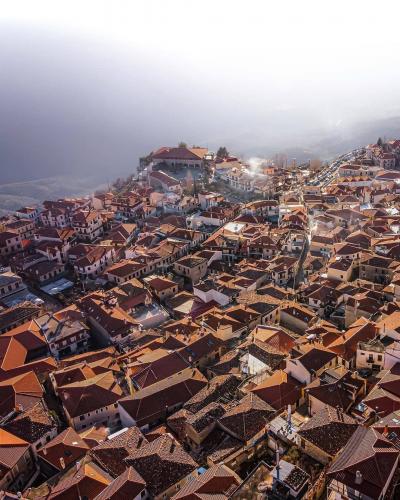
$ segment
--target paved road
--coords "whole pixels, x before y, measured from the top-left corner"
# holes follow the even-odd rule
[[[337,173],[339,167],[344,163],[348,162],[352,160],[363,151],[363,148],[357,148],[347,153],[342,155],[341,155],[332,160],[327,167],[318,174],[316,179],[318,182],[316,185],[323,187],[325,187],[330,184]]]
[[[309,246],[309,234],[307,233],[305,241],[298,263],[297,268],[297,272],[294,278],[294,287],[295,291],[298,288],[299,284],[303,282],[304,280],[304,272],[303,265],[306,258],[308,254]]]
[[[324,187],[331,183],[339,168],[342,163],[350,161],[362,151],[361,147],[350,152],[340,156],[333,160],[317,177],[319,186]],[[311,234],[309,229],[298,263],[296,274],[294,278],[293,285],[295,291],[298,287],[304,280],[304,272],[303,265],[309,251]],[[297,191],[300,192],[301,188]]]

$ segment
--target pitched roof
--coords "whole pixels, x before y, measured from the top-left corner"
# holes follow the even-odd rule
[[[372,322],[363,317],[361,317],[349,326],[348,330],[342,335],[336,338],[333,342],[328,345],[329,349],[341,357],[347,360],[351,359],[356,353],[359,340],[360,341],[366,341],[376,337],[377,329],[375,323]]]
[[[318,413],[312,416],[308,422],[304,423],[298,432],[299,436],[305,439],[331,456],[335,456],[347,443],[358,427],[358,423],[353,418],[339,410],[325,404]]]
[[[43,389],[35,373],[31,371],[16,376],[12,378],[0,381],[0,415],[5,416],[11,412],[18,408],[25,410],[31,408],[39,402],[43,395]]]
[[[178,160],[182,161],[189,160],[200,160],[208,150],[205,148],[198,148],[176,147],[162,147],[152,155],[153,159],[162,160]]]
[[[136,422],[139,427],[143,426],[165,416],[166,412],[166,407],[172,407],[186,402],[207,384],[205,377],[197,370],[193,370],[193,372],[188,374],[184,372],[180,374],[176,374],[158,383],[136,392],[133,396],[128,396],[120,400],[119,403],[122,407]]]
[[[32,444],[44,436],[52,430],[56,428],[56,424],[42,401],[40,401],[32,407],[21,413],[9,422],[4,425],[3,428],[17,436],[22,438]]]
[[[187,413],[186,423],[199,434],[205,429],[215,422],[216,422],[218,418],[225,414],[226,410],[225,406],[219,403],[213,402],[203,408],[194,414]]]
[[[154,179],[155,179],[168,186],[169,187],[175,186],[180,184],[180,181],[160,170],[161,171],[154,171],[150,172],[149,176]]]
[[[295,404],[300,399],[302,386],[298,381],[282,370],[278,370],[260,384],[253,388],[251,392],[255,394],[275,409],[280,410],[290,404]]]
[[[231,493],[240,485],[240,478],[227,467],[219,464],[211,467],[196,478],[188,482],[182,487],[180,491],[173,496],[171,500],[203,500],[207,499],[212,500],[224,500],[230,497]]]
[[[99,495],[95,497],[95,500],[130,500],[139,496],[146,486],[146,482],[133,467],[128,467],[125,471],[107,486]]]
[[[190,364],[177,352],[171,352],[151,362],[147,362],[141,363],[137,362],[129,365],[129,374],[135,385],[139,388],[145,388],[187,368],[190,368]]]
[[[115,403],[122,397],[122,391],[119,385],[116,381],[112,372],[106,372],[84,381],[74,383],[66,385],[58,389],[58,393],[64,407],[72,418]]]
[[[253,331],[252,333],[256,339],[257,339],[274,350],[280,352],[287,354],[290,351],[294,344],[295,340],[293,337],[282,328],[273,326],[265,325],[258,325]]]
[[[351,372],[342,367],[325,370],[321,375],[307,386],[306,391],[309,395],[330,406],[335,407],[339,407],[347,411],[354,402],[354,398],[366,384],[364,380],[356,376]]]
[[[73,474],[66,474],[61,479],[52,489],[47,499],[50,500],[56,499],[63,500],[79,500],[83,498],[93,499],[111,483],[112,478],[94,463],[88,462],[90,463],[84,463],[77,467]]]
[[[148,442],[138,427],[130,427],[130,428],[111,437],[93,448],[90,452],[91,457],[105,470],[113,477],[117,477],[125,471],[127,467],[124,460],[130,453],[146,445]]]
[[[234,375],[228,374],[230,375],[221,375],[213,377],[205,386],[184,404],[184,408],[194,413],[197,412],[212,402],[218,401],[220,399],[234,394],[241,381],[239,378]]]
[[[5,430],[0,428],[0,479],[3,479],[4,475],[15,466],[30,447],[29,443],[18,437],[10,433]]]
[[[181,480],[196,469],[199,466],[174,438],[169,434],[164,434],[140,449],[134,451],[124,460],[127,464],[133,466],[146,482],[149,492],[155,496],[163,492]]]
[[[9,370],[15,368],[24,364],[29,355],[33,357],[36,351],[42,349],[46,349],[47,344],[41,335],[39,327],[34,320],[20,325],[1,335],[0,342],[1,370]]]
[[[328,477],[334,479],[363,494],[370,498],[379,499],[383,489],[386,485],[398,461],[399,451],[393,447],[392,443],[376,430],[372,428],[360,426],[350,439],[342,452],[337,459],[331,466],[328,472]],[[357,470],[362,478],[361,484],[356,483],[357,475]]]
[[[222,427],[228,430],[228,432],[237,438],[246,442],[260,432],[265,427],[267,422],[275,412],[274,408],[273,408],[256,395],[252,393],[248,393],[241,401],[226,412],[219,420]]]
[[[304,354],[298,358],[297,358],[306,369],[310,372],[313,370],[315,372],[319,370],[328,363],[336,358],[336,354],[322,347],[318,346],[314,346]]]
[[[89,446],[84,442],[76,431],[70,427],[68,427],[53,439],[47,443],[37,452],[39,457],[52,465],[56,469],[60,471],[64,468],[63,465],[67,467],[83,457],[89,449]]]

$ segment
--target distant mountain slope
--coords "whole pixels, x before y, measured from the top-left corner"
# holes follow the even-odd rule
[[[295,136],[290,134],[286,137],[282,135],[276,145],[272,142],[276,139],[268,137],[268,132],[240,135],[234,138],[224,140],[221,144],[228,145],[233,152],[247,158],[254,156],[265,157],[272,157],[277,153],[285,153],[289,159],[296,158],[297,162],[302,162],[314,157],[327,160],[358,147],[374,142],[380,137],[385,138],[400,138],[400,116],[388,118],[365,122],[347,126],[343,125],[338,126],[333,129],[308,133],[303,137],[300,132]],[[90,176],[80,177],[75,175],[49,177],[42,179],[0,184],[0,213],[9,210],[14,210],[20,206],[39,203],[46,199],[67,196],[75,196],[88,194],[104,185],[104,172],[95,171]],[[120,172],[110,169],[108,181],[113,182]],[[137,165],[137,157],[132,157],[131,165]],[[132,166],[129,171],[122,173],[126,175],[132,173]],[[157,138],[154,138],[154,144],[158,144]],[[214,143],[210,137],[210,144]]]
[[[0,184],[0,214],[17,209],[22,206],[26,206],[38,204],[47,199],[55,199],[66,196],[81,196],[89,194],[98,189],[104,188],[106,184],[99,184],[99,180],[94,177],[78,178],[74,178],[62,176],[48,178],[30,181]]]
[[[363,146],[377,141],[378,137],[387,138],[400,138],[400,116],[372,121],[370,122],[358,123],[350,127],[343,127],[338,134],[327,137],[309,147],[322,157],[329,158],[338,154],[348,151],[357,147]]]
[[[247,158],[254,156],[271,158],[277,153],[286,154],[289,160],[296,157],[297,162],[302,162],[314,157],[318,157],[324,160],[328,160],[340,154],[376,141],[378,137],[387,138],[400,138],[400,116],[389,118],[367,121],[349,125],[342,124],[325,130],[315,130],[311,132],[307,132],[302,136],[300,132],[295,135],[289,133],[287,137],[283,137],[274,145],[269,142],[268,137],[264,137],[255,133],[251,139],[247,136],[242,144],[241,137],[226,142],[236,144],[237,149]]]

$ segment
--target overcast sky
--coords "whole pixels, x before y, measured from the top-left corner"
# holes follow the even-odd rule
[[[398,33],[399,2],[345,1],[209,1],[173,0],[151,1],[82,0],[78,1],[0,0],[0,182],[34,178],[67,172],[83,174],[96,172],[100,175],[126,173],[136,166],[138,156],[161,145],[175,144],[180,140],[213,147],[222,143],[242,154],[292,147],[305,147],[334,133],[343,134],[355,123],[400,115],[400,37]]]

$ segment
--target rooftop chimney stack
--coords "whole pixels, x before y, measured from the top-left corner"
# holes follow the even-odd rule
[[[361,485],[363,481],[363,477],[360,471],[358,469],[356,472],[355,484],[360,485]]]

